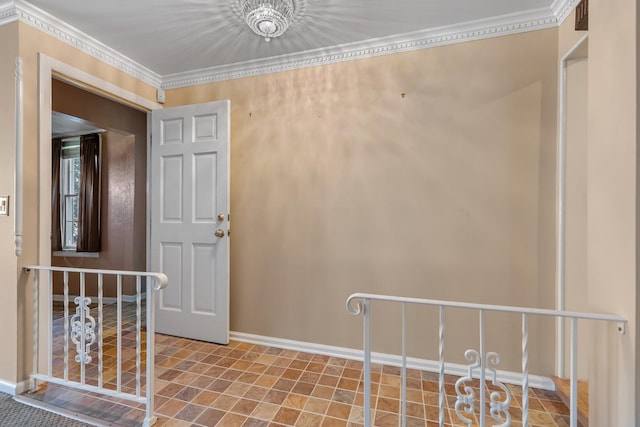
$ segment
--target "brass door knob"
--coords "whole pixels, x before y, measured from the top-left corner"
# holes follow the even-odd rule
[[[219,214],[217,217],[218,222],[223,222],[225,218],[226,217],[222,214]]]
[[[225,237],[224,236],[225,234],[223,230],[221,229],[219,229],[215,231],[215,236],[219,238]]]

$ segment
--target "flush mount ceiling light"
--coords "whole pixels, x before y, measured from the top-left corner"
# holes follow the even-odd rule
[[[283,34],[289,26],[294,12],[294,5],[293,0],[240,0],[242,10],[244,18],[247,24],[254,32],[262,37],[268,42],[274,37],[277,37]]]

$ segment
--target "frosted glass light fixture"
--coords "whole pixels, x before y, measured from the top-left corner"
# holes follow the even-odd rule
[[[247,24],[254,32],[262,37],[268,42],[274,37],[277,37],[283,34],[289,26],[294,12],[294,5],[293,0],[240,0],[244,18]]]

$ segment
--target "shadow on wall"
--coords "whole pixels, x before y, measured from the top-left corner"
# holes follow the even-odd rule
[[[168,106],[231,99],[231,213],[234,232],[231,243],[231,327],[233,331],[353,348],[362,345],[361,321],[348,316],[343,304],[352,292],[366,292],[417,297],[551,308],[554,300],[555,162],[558,30],[551,29],[271,74],[167,91]],[[501,352],[508,345],[501,369],[520,369],[520,331],[516,323],[500,316],[486,320],[492,333],[488,349]],[[436,360],[437,325],[430,314],[410,312],[410,355]],[[464,351],[477,341],[477,318],[451,312],[448,351],[452,362],[464,363]],[[538,331],[554,329],[543,322],[530,328],[531,372],[550,374],[553,369],[553,334],[538,335]],[[399,353],[399,317],[393,309],[380,308],[374,351]]]

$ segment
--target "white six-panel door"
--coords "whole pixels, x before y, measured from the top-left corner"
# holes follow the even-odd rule
[[[229,342],[229,169],[230,101],[213,102],[152,111],[150,227],[150,270],[166,273],[170,285],[159,293],[156,308],[156,332],[224,344]]]

